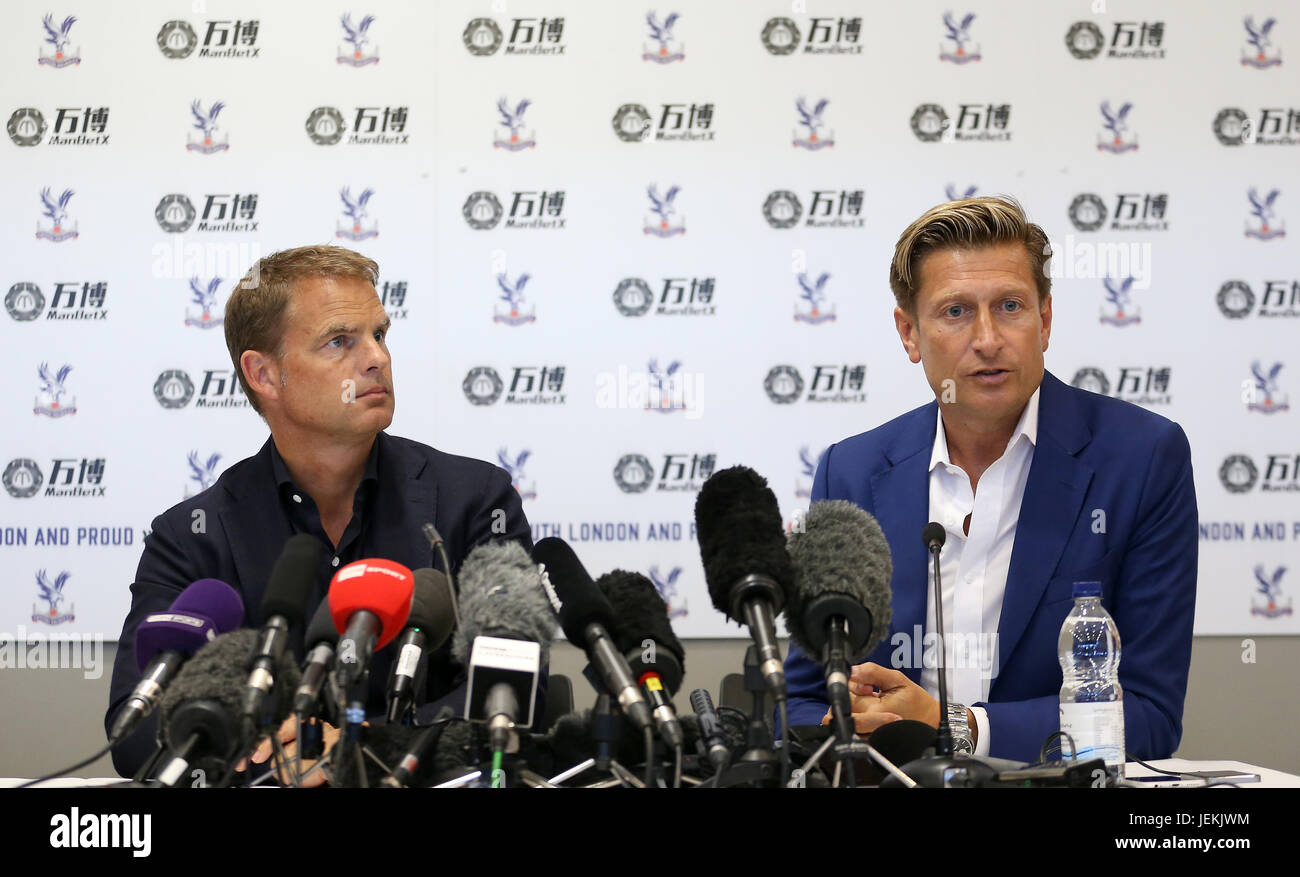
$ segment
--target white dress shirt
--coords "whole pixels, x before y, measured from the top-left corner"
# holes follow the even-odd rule
[[[941,412],[938,420],[929,471],[929,519],[945,526],[946,540],[940,555],[945,645],[949,700],[970,706],[977,723],[976,756],[989,754],[990,732],[986,711],[970,704],[987,701],[997,662],[997,633],[1020,510],[1036,441],[1040,390],[1036,390],[1029,399],[1003,454],[980,477],[973,491],[968,473],[951,462]],[[931,634],[936,628],[935,619],[933,565],[927,561],[927,617],[921,685],[931,696],[938,696],[937,649]],[[962,526],[969,514],[969,535]]]

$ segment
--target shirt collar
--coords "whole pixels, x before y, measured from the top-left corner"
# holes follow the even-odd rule
[[[1039,399],[1041,388],[1041,383],[1031,396],[1022,412],[1016,427],[1007,444],[1007,451],[1015,446],[1022,436],[1028,441],[1031,446],[1035,446],[1037,438]],[[934,443],[928,471],[932,471],[939,465],[947,466],[951,464],[942,415],[941,411],[936,413],[937,423]]]
[[[297,489],[292,477],[273,440],[271,440],[271,460],[273,472],[278,488],[282,489],[287,486]],[[378,482],[379,437],[376,436],[366,462],[361,485]]]

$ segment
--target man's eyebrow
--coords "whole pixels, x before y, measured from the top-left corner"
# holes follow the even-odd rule
[[[320,333],[317,340],[324,340],[339,335],[347,335],[356,334],[359,330],[357,327],[345,324],[337,323],[331,325]]]
[[[390,330],[392,323],[392,318],[386,317],[384,321],[376,327],[377,331],[381,330],[386,333]]]

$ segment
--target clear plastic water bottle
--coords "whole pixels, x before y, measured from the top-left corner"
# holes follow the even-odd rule
[[[1063,676],[1063,683],[1060,692],[1060,729],[1073,739],[1078,760],[1104,758],[1108,772],[1114,782],[1122,779],[1125,758],[1123,696],[1118,673],[1121,655],[1120,637],[1115,623],[1101,603],[1101,585],[1097,582],[1074,583],[1073,593],[1075,605],[1064,621],[1058,640],[1058,654]],[[1062,754],[1069,753],[1069,741],[1061,739]]]

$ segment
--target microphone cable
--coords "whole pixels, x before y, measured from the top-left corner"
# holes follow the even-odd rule
[[[69,767],[64,768],[56,772],[43,777],[26,782],[16,787],[19,789],[28,788],[38,784],[44,782],[54,779],[91,764],[110,752],[113,747],[111,743],[90,757]]]
[[[460,628],[460,619],[458,607],[458,586],[453,575],[452,569],[443,539],[432,523],[424,523],[422,527],[422,531],[431,548],[437,551],[443,563],[449,586],[448,588],[455,628]]]

